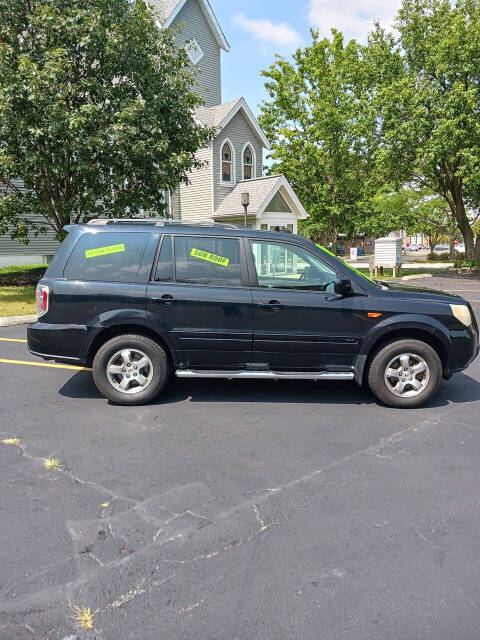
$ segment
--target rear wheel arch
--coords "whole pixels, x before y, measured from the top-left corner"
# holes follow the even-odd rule
[[[129,335],[133,334],[143,336],[152,339],[165,349],[171,365],[175,366],[175,360],[172,349],[166,340],[154,330],[142,325],[132,324],[123,324],[105,328],[97,334],[90,344],[88,350],[87,362],[89,367],[91,367],[96,354],[101,347],[112,338],[123,335]]]

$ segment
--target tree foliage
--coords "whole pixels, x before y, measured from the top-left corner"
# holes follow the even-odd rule
[[[458,0],[453,6],[449,0],[404,0],[395,23],[399,35],[397,41],[377,27],[363,53],[375,79],[372,106],[380,125],[375,154],[379,173],[399,186],[410,180],[444,198],[465,240],[467,259],[473,259],[475,250],[471,222],[468,213],[469,206],[478,206],[480,195],[480,130],[478,117],[480,110],[480,2],[476,0]],[[480,243],[477,243],[476,254],[480,263]]]
[[[419,193],[430,192],[443,199],[465,240],[467,258],[480,262],[480,240],[474,247],[473,220],[469,211],[480,207],[480,0],[403,0],[396,22],[396,35],[375,26],[365,47],[352,41],[345,45],[341,34],[334,31],[331,39],[321,39],[313,32],[312,44],[296,52],[291,61],[280,59],[265,73],[269,100],[262,107],[262,122],[273,145],[273,171],[283,171],[291,181],[310,214],[307,231],[318,235],[324,232],[331,238],[339,230],[345,233],[382,228],[385,217],[379,216],[378,203],[396,190],[397,205],[401,207],[406,184]],[[389,223],[399,224],[402,216],[392,209]],[[396,201],[390,197],[389,206]]]
[[[290,62],[278,56],[275,64],[262,74],[267,78],[266,87],[270,99],[263,103],[260,122],[272,143],[273,171],[285,174],[311,216],[303,228],[311,237],[335,242],[338,231],[351,233],[355,230],[357,218],[373,190],[372,160],[366,144],[375,129],[371,121],[364,117],[365,103],[360,100],[364,76],[359,45],[352,40],[345,45],[342,33],[334,32],[331,39],[319,37],[318,33],[312,31],[312,44],[297,51]]]
[[[397,191],[385,189],[379,190],[372,199],[370,212],[364,222],[365,231],[374,235],[385,235],[393,229],[407,230],[411,233],[422,233],[427,237],[431,250],[440,241],[448,236],[450,224],[450,213],[449,208],[444,198],[427,190],[418,191],[410,188],[403,188]]]
[[[27,242],[29,233],[38,234],[51,227],[61,239],[64,225],[81,222],[97,216],[131,217],[142,211],[157,213],[164,210],[164,191],[174,190],[181,182],[187,182],[190,169],[201,166],[194,153],[210,139],[211,131],[195,123],[191,111],[202,102],[192,91],[195,80],[185,52],[174,47],[174,33],[157,28],[155,17],[141,0],[0,0],[0,185],[8,194],[0,199],[0,233],[11,232],[13,237]],[[18,178],[27,190],[18,189]]]

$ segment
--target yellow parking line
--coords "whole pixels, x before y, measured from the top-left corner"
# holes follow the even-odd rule
[[[42,363],[38,362],[17,360],[5,359],[0,358],[0,363],[24,365],[51,368],[57,368],[61,369],[74,370],[91,371],[91,369],[83,367],[70,365],[56,364]]]
[[[0,336],[0,341],[13,342],[23,343],[27,343],[27,340],[20,339],[16,339],[2,338]]]

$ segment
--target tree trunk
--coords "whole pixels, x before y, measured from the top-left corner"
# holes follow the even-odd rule
[[[450,222],[450,251],[449,249],[450,255],[450,259],[454,262],[456,258],[455,253],[455,246],[456,226],[455,217],[454,219],[452,215]]]
[[[451,180],[450,187],[450,192],[447,198],[453,215],[457,223],[464,240],[465,246],[465,259],[471,261],[475,261],[480,266],[479,255],[476,256],[473,231],[467,216],[465,208],[461,178],[455,177]]]
[[[477,235],[477,236],[475,248],[475,262],[477,266],[480,266],[480,234]]]

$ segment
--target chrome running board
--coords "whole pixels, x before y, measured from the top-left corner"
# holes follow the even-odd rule
[[[224,371],[202,370],[177,370],[175,375],[179,378],[203,378],[226,379],[259,379],[282,380],[336,380],[349,381],[354,379],[354,372],[284,372],[243,370],[241,371]]]

